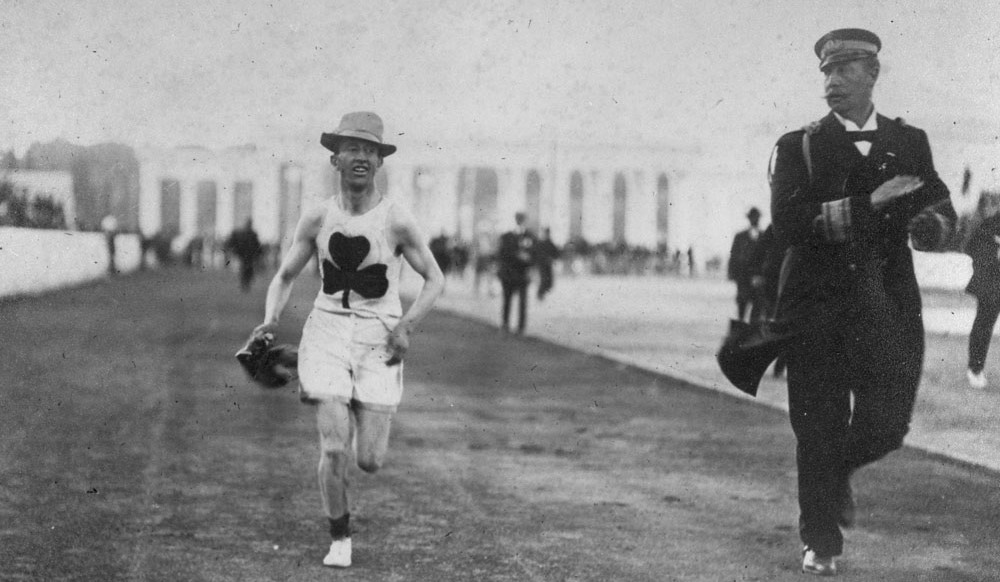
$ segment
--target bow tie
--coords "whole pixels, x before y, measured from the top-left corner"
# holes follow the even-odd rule
[[[846,132],[849,139],[854,142],[865,141],[874,142],[876,137],[876,130],[870,130],[868,131],[864,131]]]

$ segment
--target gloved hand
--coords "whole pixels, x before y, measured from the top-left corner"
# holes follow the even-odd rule
[[[238,361],[252,381],[265,388],[279,388],[298,378],[297,366],[298,354],[297,346],[289,344],[274,345],[275,337],[271,331],[260,331],[255,329],[244,345],[235,355]]]

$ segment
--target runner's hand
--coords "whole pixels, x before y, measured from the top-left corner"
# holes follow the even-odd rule
[[[388,340],[388,345],[390,356],[386,363],[387,366],[391,366],[396,365],[402,362],[403,358],[409,347],[409,329],[404,326],[397,326],[390,334]]]
[[[252,332],[251,335],[252,338],[262,338],[269,334],[271,335],[272,339],[277,328],[277,323],[263,323],[255,327]]]

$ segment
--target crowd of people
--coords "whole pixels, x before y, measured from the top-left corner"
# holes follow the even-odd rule
[[[712,276],[719,272],[725,263],[722,256],[712,256],[702,264],[696,263],[694,248],[670,248],[664,242],[653,248],[621,242],[590,243],[582,237],[575,237],[558,246],[552,239],[546,229],[542,229],[542,241],[546,241],[547,252],[553,275],[585,275],[646,276],[653,275],[696,276],[702,274]],[[496,241],[491,240],[487,243],[470,244],[446,234],[441,234],[431,240],[431,248],[446,274],[462,278],[471,271],[481,277],[488,273],[496,275]]]
[[[64,229],[68,226],[63,205],[50,196],[43,195],[32,198],[16,193],[13,183],[0,177],[0,226],[46,229]]]

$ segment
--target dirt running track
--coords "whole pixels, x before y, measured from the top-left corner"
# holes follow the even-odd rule
[[[167,270],[143,273],[70,291],[0,303],[2,392],[0,396],[0,580],[75,580],[630,581],[739,581],[804,580],[798,569],[793,439],[784,414],[716,393],[690,387],[537,341],[501,335],[481,324],[436,312],[422,325],[407,365],[407,392],[394,429],[387,466],[378,475],[353,474],[354,567],[344,572],[319,566],[327,541],[314,482],[317,451],[311,409],[298,403],[294,390],[266,392],[247,385],[231,355],[262,311],[263,284],[248,295],[239,294],[234,274]],[[906,449],[858,475],[859,526],[848,533],[842,580],[963,581],[1000,580],[1000,488],[997,474]],[[303,280],[283,324],[283,340],[294,341],[316,287]]]

